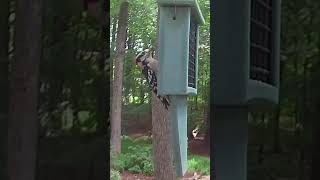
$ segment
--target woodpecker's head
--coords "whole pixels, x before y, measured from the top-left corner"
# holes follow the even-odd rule
[[[139,62],[142,62],[146,60],[146,58],[150,57],[149,56],[153,57],[153,55],[154,49],[153,48],[147,49],[146,49],[137,54],[135,58],[134,57],[134,62],[137,66]]]
[[[134,62],[136,65],[140,62],[144,61],[145,59],[146,52],[145,51],[141,51],[143,52],[138,53],[134,59]]]

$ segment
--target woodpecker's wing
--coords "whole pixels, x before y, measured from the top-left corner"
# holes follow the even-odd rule
[[[170,104],[169,100],[167,96],[164,97],[160,96],[157,95],[157,78],[155,72],[150,69],[150,67],[146,66],[144,66],[144,69],[142,71],[145,76],[147,80],[149,85],[151,86],[152,90],[157,96],[163,104],[164,105],[167,110]]]
[[[159,70],[159,65],[158,60],[155,59],[151,57],[147,57],[149,58],[145,58],[147,59],[145,60],[147,65],[151,70],[155,72],[156,76],[158,74]]]

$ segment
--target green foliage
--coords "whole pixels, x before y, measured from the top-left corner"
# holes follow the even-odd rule
[[[123,136],[122,141],[122,151],[120,155],[115,159],[113,159],[113,163],[112,164],[114,168],[120,171],[127,170],[132,173],[142,173],[147,175],[151,175],[153,174],[152,149],[150,142],[150,138],[146,137],[143,137],[139,139],[135,140],[132,139],[127,136]]]
[[[121,172],[124,170],[126,170],[132,173],[142,173],[148,175],[153,175],[153,168],[152,149],[152,138],[145,136],[135,139],[133,139],[127,136],[122,136],[122,149],[121,154],[117,157],[111,156],[112,165],[111,167]],[[188,165],[189,171],[194,171],[199,172],[205,175],[208,175],[210,170],[210,161],[208,157],[204,157],[195,155],[188,153]]]
[[[194,155],[190,155],[190,153],[189,152],[188,161],[188,170],[190,171],[199,172],[203,174],[204,175],[209,175],[210,173],[210,159],[207,157],[200,156]]]
[[[111,169],[110,172],[110,180],[121,180],[120,172],[113,169]]]

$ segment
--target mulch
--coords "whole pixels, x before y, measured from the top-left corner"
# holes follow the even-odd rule
[[[121,180],[154,180],[154,177],[152,176],[147,176],[141,173],[139,174],[134,174],[127,171],[125,171],[121,173]]]
[[[127,171],[123,171],[121,175],[121,180],[154,180],[154,177],[152,176],[147,176],[143,174],[134,174]],[[201,176],[201,174],[199,174],[192,172],[187,172],[183,178],[182,180],[210,180],[210,176]]]

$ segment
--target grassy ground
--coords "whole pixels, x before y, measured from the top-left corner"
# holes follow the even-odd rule
[[[135,139],[133,139],[127,136],[123,136],[122,141],[122,150],[121,154],[117,158],[112,155],[112,168],[120,172],[127,171],[134,173],[142,173],[149,176],[153,176],[153,171],[152,148],[152,138],[145,136]],[[189,152],[188,155],[188,172],[196,172],[199,174],[208,175],[210,168],[210,161],[209,157],[205,157],[196,155],[194,155]]]

